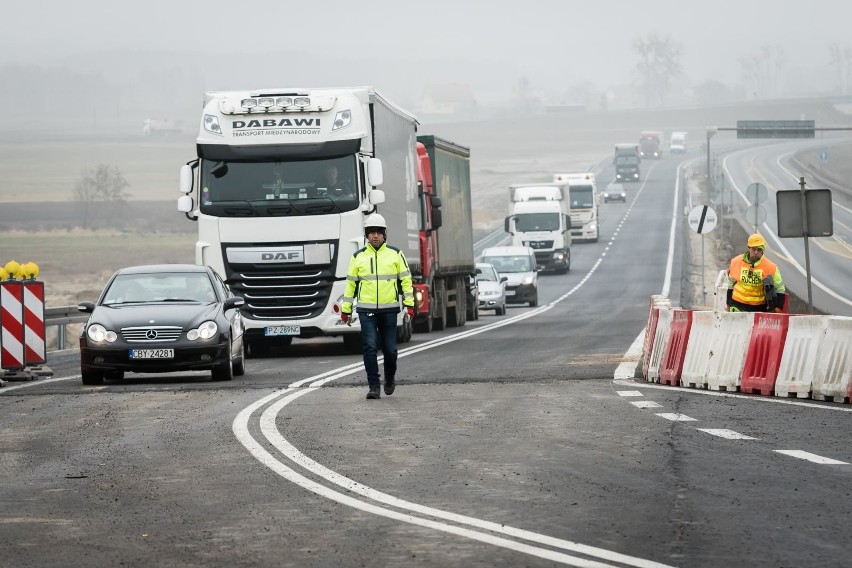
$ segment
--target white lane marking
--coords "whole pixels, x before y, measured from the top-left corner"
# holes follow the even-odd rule
[[[697,428],[697,430],[703,432],[726,439],[735,440],[758,440],[756,438],[742,434],[732,430],[727,429]]]
[[[774,452],[809,461],[817,464],[840,465],[848,465],[848,463],[846,462],[824,457],[808,452],[797,450],[773,450]]]
[[[60,381],[64,381],[74,379],[79,379],[81,375],[73,375],[73,376],[45,379],[40,379],[29,381],[19,385],[9,386],[8,384],[0,389],[0,394],[3,394],[12,391],[33,386],[55,382]]]
[[[618,394],[623,397],[640,397],[644,396],[640,391],[634,390],[630,390],[628,391],[617,391],[617,395]]]
[[[310,388],[298,390],[288,389],[282,398],[280,393],[275,393],[243,410],[234,422],[234,434],[251,451],[248,443],[260,447],[248,432],[248,422],[254,412],[266,403],[272,401],[276,396],[280,398],[264,410],[260,418],[260,430],[269,443],[290,460],[324,479],[348,491],[389,506],[438,518],[537,543],[632,566],[643,567],[661,567],[666,565],[632,557],[607,550],[470,517],[447,512],[400,499],[373,489],[337,473],[316,462],[295,448],[277,429],[276,418],[290,402],[317,389]],[[456,534],[572,565],[587,566],[611,566],[569,556],[563,558],[550,556],[555,552],[540,549],[483,533],[460,533],[459,528],[404,514],[406,522],[416,519],[422,521],[413,523]],[[281,464],[287,475],[279,472],[285,478],[313,492],[348,505],[357,506],[348,501],[343,501],[340,497],[352,498],[310,480]],[[400,518],[400,513],[355,500],[355,502],[372,508],[358,507],[364,510],[393,518]]]
[[[638,408],[660,408],[663,406],[653,401],[633,401],[630,403]]]
[[[697,421],[697,419],[678,413],[657,413],[656,415],[671,421],[684,422],[693,421]]]

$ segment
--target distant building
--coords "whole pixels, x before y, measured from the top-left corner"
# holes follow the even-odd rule
[[[420,105],[420,112],[427,115],[470,116],[476,111],[477,104],[469,85],[465,83],[449,83],[428,86],[424,89]]]

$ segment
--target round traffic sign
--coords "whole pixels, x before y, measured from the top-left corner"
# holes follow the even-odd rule
[[[751,225],[755,225],[755,226],[763,224],[767,218],[767,214],[766,210],[762,205],[754,204],[747,208],[745,214],[747,222]]]
[[[747,187],[746,196],[749,202],[756,204],[766,201],[768,194],[767,188],[761,183],[756,182],[751,184]]]
[[[717,217],[716,213],[710,206],[695,206],[688,214],[687,221],[690,229],[700,234],[709,232],[713,230],[717,223]]]

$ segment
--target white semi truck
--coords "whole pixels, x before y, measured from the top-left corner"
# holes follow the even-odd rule
[[[534,250],[537,264],[548,270],[564,273],[570,271],[571,259],[571,222],[567,197],[568,186],[564,183],[533,183],[510,185],[510,197],[509,214],[504,221],[504,230],[512,235],[512,246],[528,246]]]
[[[195,249],[196,263],[212,266],[236,294],[245,298],[246,339],[252,353],[263,353],[275,344],[288,345],[294,337],[341,336],[352,351],[360,349],[359,324],[343,325],[338,316],[351,255],[364,245],[363,217],[376,210],[386,218],[388,243],[401,248],[410,262],[419,259],[420,204],[415,166],[417,121],[412,115],[389,102],[371,87],[332,89],[277,88],[252,91],[209,92],[204,95],[202,119],[197,140],[197,158],[182,168],[179,210],[198,223],[198,239]],[[409,321],[400,316],[400,338],[410,338]]]
[[[582,241],[597,242],[599,238],[599,208],[600,196],[597,191],[595,174],[588,172],[582,173],[572,173],[554,174],[553,178],[554,182],[568,184],[569,203],[572,229],[571,234],[575,240]]]

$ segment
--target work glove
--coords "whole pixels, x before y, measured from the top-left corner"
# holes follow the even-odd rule
[[[344,323],[348,323],[350,319],[350,314],[348,313],[342,312],[340,318],[341,316],[341,321]]]
[[[409,319],[413,320],[415,316],[414,308],[406,305],[405,309],[408,315]]]

